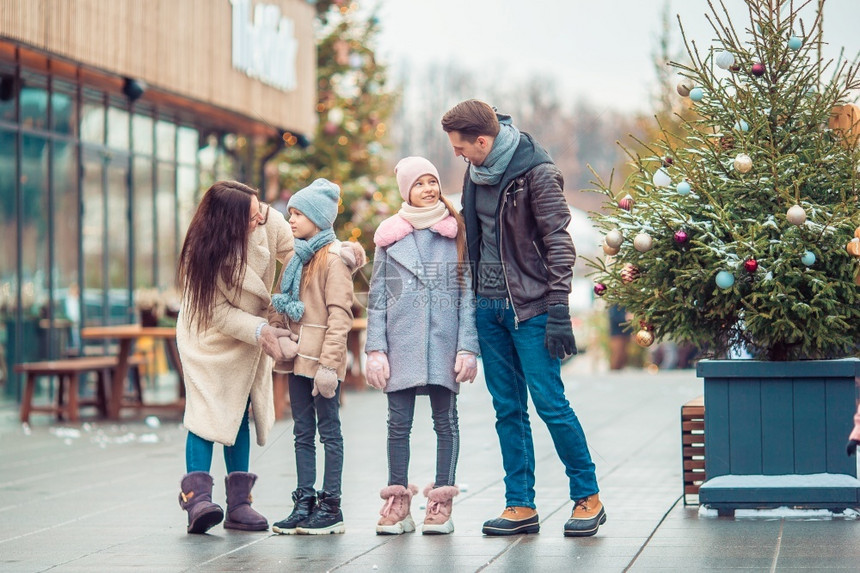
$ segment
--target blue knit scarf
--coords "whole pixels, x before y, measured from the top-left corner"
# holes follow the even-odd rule
[[[272,302],[275,309],[282,314],[286,314],[292,321],[299,321],[304,313],[305,307],[299,298],[300,286],[303,267],[313,256],[317,251],[335,241],[336,237],[333,229],[329,228],[318,233],[308,240],[294,238],[294,253],[283,273],[281,283],[281,294],[273,295]]]
[[[493,147],[481,166],[470,165],[470,179],[478,185],[496,185],[501,179],[518,146],[520,138],[520,131],[512,125],[510,117],[500,118],[500,131],[494,140]]]

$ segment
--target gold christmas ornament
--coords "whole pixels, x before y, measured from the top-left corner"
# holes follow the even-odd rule
[[[612,248],[616,249],[620,248],[624,238],[620,231],[616,230],[611,230],[606,234],[605,239],[605,244]]]
[[[688,97],[690,92],[694,86],[691,80],[687,79],[683,79],[678,83],[676,87],[677,93],[683,97]]]
[[[619,248],[615,248],[611,247],[604,242],[602,246],[603,250],[606,255],[613,256],[617,254],[620,250]]]
[[[645,329],[642,329],[637,332],[635,336],[635,340],[637,344],[643,347],[648,347],[652,345],[655,339],[655,337],[653,333]]]
[[[635,236],[633,243],[635,249],[640,252],[646,252],[651,249],[653,245],[653,241],[650,235],[646,233],[640,233]]]
[[[752,159],[746,154],[741,153],[736,156],[734,162],[734,166],[737,171],[741,173],[745,173],[749,172],[752,168]]]
[[[786,216],[787,220],[791,223],[798,226],[803,224],[806,220],[807,216],[805,211],[802,207],[798,205],[794,205],[787,211]]]

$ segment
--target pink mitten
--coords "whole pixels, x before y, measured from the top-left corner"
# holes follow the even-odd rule
[[[278,343],[285,360],[292,360],[298,355],[298,343],[294,340],[293,336],[284,336],[278,338]]]
[[[379,351],[373,351],[367,354],[365,377],[368,384],[373,387],[382,390],[386,387],[387,381],[390,376],[389,364],[386,353]]]

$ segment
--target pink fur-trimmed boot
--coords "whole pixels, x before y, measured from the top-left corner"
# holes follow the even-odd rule
[[[430,483],[424,490],[424,494],[427,499],[426,510],[426,514],[422,529],[422,534],[448,534],[454,531],[454,525],[451,517],[453,502],[453,497],[459,494],[460,490],[457,486],[445,486],[435,487]]]
[[[418,491],[417,486],[409,484],[408,488],[400,485],[390,485],[381,490],[380,497],[386,501],[380,513],[381,517],[376,528],[377,535],[397,535],[415,531],[415,524],[410,511],[411,502],[413,497]]]

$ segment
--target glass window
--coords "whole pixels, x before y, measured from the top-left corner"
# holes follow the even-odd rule
[[[107,165],[107,224],[110,229],[109,240],[107,244],[108,256],[108,285],[110,289],[127,289],[129,285],[129,228],[128,181],[128,167],[125,161],[114,160]]]
[[[17,306],[17,226],[15,190],[17,145],[15,132],[0,130],[0,218],[0,265],[0,320]]]
[[[16,76],[15,69],[12,67],[0,65],[0,120],[12,123],[16,121],[15,110],[15,105],[19,82]]]
[[[40,87],[33,87],[26,85],[20,90],[21,122],[22,127],[30,129],[48,130],[47,119],[48,95],[47,89]]]
[[[144,115],[135,114],[133,117],[133,123],[132,127],[133,139],[132,146],[135,152],[148,155],[152,155],[153,147],[153,128],[154,122],[152,118]]]
[[[158,287],[163,290],[174,288],[178,245],[176,237],[176,217],[175,170],[172,164],[159,163],[157,173],[156,207],[157,229],[157,248],[158,256],[157,273]]]
[[[76,129],[77,119],[75,101],[75,85],[61,81],[54,81],[52,86],[53,92],[51,98],[52,111],[51,130],[64,135],[68,135],[72,136],[76,134]]]
[[[134,198],[133,205],[133,220],[135,255],[135,287],[155,287],[155,271],[154,267],[155,257],[155,227],[152,176],[152,161],[148,158],[136,156],[134,160],[133,169]],[[134,136],[137,138],[137,129]]]
[[[105,114],[103,104],[99,102],[86,100],[82,106],[82,112],[80,132],[82,141],[90,143],[100,144],[104,144],[105,120]]]
[[[55,220],[53,225],[54,233],[54,252],[55,260],[53,265],[56,275],[56,288],[61,289],[68,289],[78,285],[78,238],[80,221],[77,188],[77,170],[76,147],[73,143],[54,141],[53,165],[54,205]]]
[[[87,324],[101,324],[107,319],[107,309],[103,303],[105,291],[104,270],[104,257],[105,207],[103,189],[103,162],[100,155],[86,153],[84,157],[82,186],[83,214],[81,219],[84,272],[84,285],[83,296],[86,310],[85,315]]]
[[[108,147],[119,150],[125,151],[129,149],[129,113],[125,110],[114,107],[109,107],[107,112],[108,120]]]
[[[21,206],[21,228],[22,306],[26,316],[36,317],[46,314],[48,299],[47,283],[49,274],[48,243],[45,239],[48,235],[49,218],[48,199],[48,142],[46,138],[24,134],[22,139]]]
[[[76,144],[62,141],[54,141],[53,162],[54,228],[54,260],[51,266],[54,274],[54,291],[52,299],[55,306],[55,328],[52,332],[53,348],[60,357],[63,350],[70,347],[79,348],[78,331],[81,319],[79,279],[78,275],[80,211],[78,201]]]
[[[198,189],[197,174],[194,168],[183,166],[179,166],[177,176],[177,220],[180,236],[180,245],[184,240],[185,235],[196,209],[198,201]]]
[[[175,148],[176,126],[168,122],[159,120],[156,124],[156,135],[157,157],[164,160],[175,161]]]
[[[178,140],[177,161],[184,164],[195,165],[199,142],[199,138],[198,131],[194,129],[186,127],[179,127],[177,136]]]

